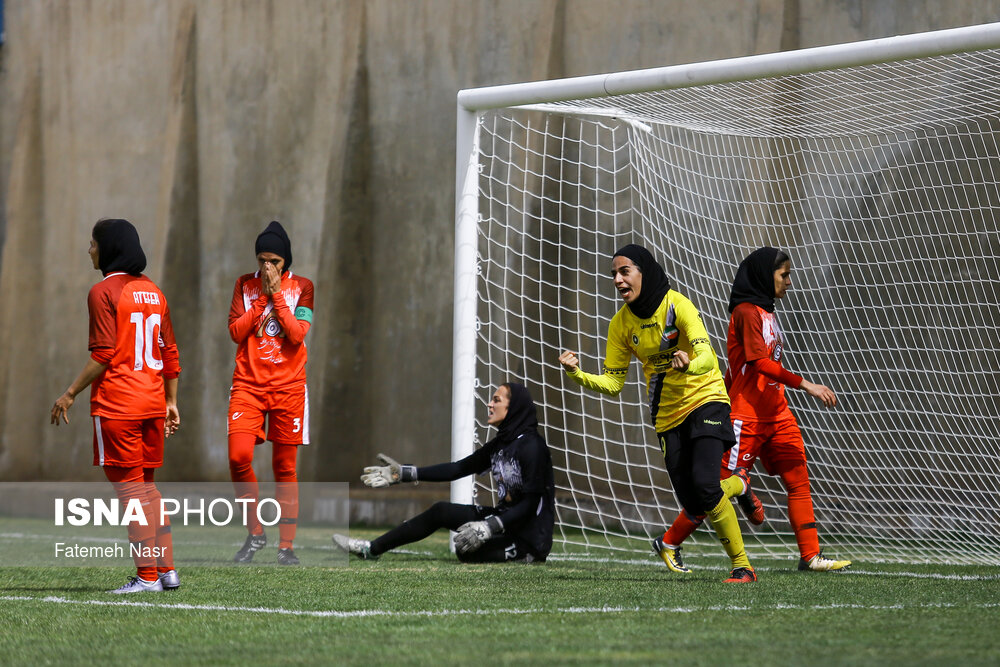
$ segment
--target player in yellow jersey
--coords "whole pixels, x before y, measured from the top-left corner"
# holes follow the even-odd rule
[[[564,351],[558,359],[571,379],[586,388],[615,396],[623,389],[631,356],[640,359],[647,384],[649,409],[673,488],[685,512],[695,516],[708,515],[733,565],[727,583],[755,582],[757,578],[747,556],[736,514],[729,498],[750,492],[748,475],[734,476],[719,482],[719,459],[735,442],[730,417],[730,402],[716,356],[695,305],[672,288],[662,266],[641,246],[629,243],[612,257],[612,278],[624,304],[609,324],[603,375],[582,372],[576,352]],[[690,571],[656,538],[652,548],[674,572]]]

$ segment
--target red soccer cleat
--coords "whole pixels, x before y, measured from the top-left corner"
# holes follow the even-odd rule
[[[743,567],[733,568],[729,578],[725,580],[725,583],[751,583],[757,581],[757,577],[753,568]]]
[[[742,479],[746,486],[746,491],[737,497],[737,501],[742,511],[750,523],[754,525],[762,525],[765,520],[765,516],[762,503],[753,491],[751,487],[750,475],[746,468],[739,467],[735,469],[734,474]]]

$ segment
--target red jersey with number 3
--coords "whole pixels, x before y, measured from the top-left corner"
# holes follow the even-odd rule
[[[280,294],[272,299],[263,294],[262,283],[259,272],[243,275],[236,281],[229,316],[230,334],[237,346],[233,383],[260,387],[279,388],[306,382],[307,351],[303,332],[311,322],[314,302],[314,289],[311,280],[288,271],[282,275]]]
[[[736,306],[730,318],[727,340],[728,366],[726,377],[731,403],[731,415],[734,421],[738,419],[750,421],[773,422],[792,416],[785,395],[784,385],[763,375],[747,364],[755,360],[769,358],[780,365],[784,349],[784,342],[775,315],[754,304],[744,302]]]
[[[114,419],[138,420],[164,417],[166,409],[163,378],[177,378],[180,372],[179,358],[166,299],[157,286],[144,275],[135,276],[124,273],[111,273],[91,288],[88,297],[90,320],[88,347],[94,360],[108,366],[91,385],[91,414]]]

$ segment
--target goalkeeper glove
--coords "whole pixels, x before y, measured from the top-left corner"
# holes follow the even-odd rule
[[[381,488],[404,482],[417,481],[416,466],[400,464],[389,456],[379,453],[376,458],[384,465],[365,467],[361,479],[365,485],[374,488]]]
[[[454,541],[457,553],[463,555],[477,551],[492,537],[503,533],[504,527],[499,516],[493,515],[482,521],[467,522],[459,527]]]

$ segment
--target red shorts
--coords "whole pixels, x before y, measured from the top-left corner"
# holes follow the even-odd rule
[[[233,386],[230,390],[228,421],[228,433],[251,433],[256,435],[258,445],[266,440],[280,444],[309,444],[309,422],[308,393],[306,384],[289,388],[277,389],[262,389],[243,386]],[[265,416],[267,417],[267,430],[265,434],[264,426]]]
[[[93,441],[95,466],[158,468],[162,466],[164,445],[164,417],[139,420],[112,419],[94,415],[93,420],[94,437]]]
[[[733,419],[733,427],[737,442],[728,452],[724,453],[722,461],[722,474],[727,477],[737,467],[752,468],[756,460],[760,458],[768,474],[779,475],[784,471],[799,465],[805,465],[806,461],[804,442],[796,420],[792,417],[773,422],[753,422]]]

